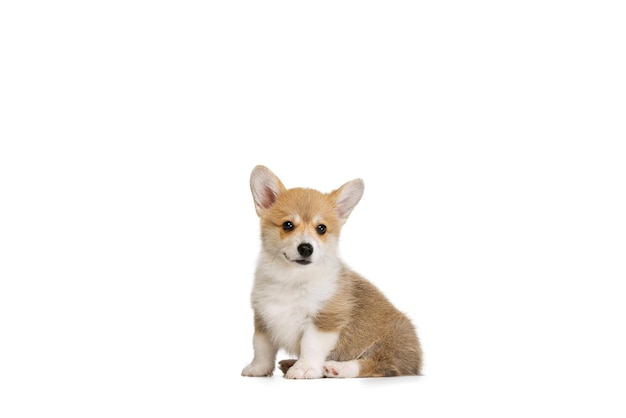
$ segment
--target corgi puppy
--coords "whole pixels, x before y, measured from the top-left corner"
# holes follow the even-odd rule
[[[279,365],[287,379],[306,379],[328,377],[376,377],[420,374],[422,363],[422,352],[416,332],[410,320],[392,305],[374,285],[347,267],[338,256],[339,236],[343,225],[363,194],[364,184],[361,179],[356,179],[327,194],[312,189],[298,188],[286,189],[280,179],[264,166],[257,166],[252,171],[250,181],[252,195],[261,226],[261,246],[251,298],[254,314],[253,361],[242,370],[242,376],[272,376],[279,348],[297,357],[297,360],[282,360]]]

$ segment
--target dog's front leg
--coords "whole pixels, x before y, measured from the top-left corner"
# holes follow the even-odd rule
[[[311,323],[304,330],[300,343],[300,355],[297,361],[286,372],[285,377],[291,379],[306,379],[319,378],[323,377],[323,365],[331,351],[335,346],[337,342],[339,334],[338,332],[326,332],[320,331]]]
[[[254,357],[251,363],[242,370],[242,376],[250,376],[254,377],[263,376],[271,376],[275,368],[275,361],[278,348],[273,344],[268,335],[263,332],[255,331],[253,341]]]

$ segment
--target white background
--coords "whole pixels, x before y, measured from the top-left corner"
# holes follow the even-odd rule
[[[372,2],[188,2],[184,1],[2,2],[0,12],[0,416],[129,417],[270,416],[546,416],[625,416],[626,231],[626,128],[626,14],[618,1]],[[425,351],[424,376],[415,378],[299,381],[242,378],[239,371],[251,360],[252,315],[249,298],[260,235],[247,180],[256,163],[270,167],[288,187],[303,186],[329,191],[358,176],[366,181],[366,193],[343,230],[341,249],[345,262],[375,283],[416,323]]]

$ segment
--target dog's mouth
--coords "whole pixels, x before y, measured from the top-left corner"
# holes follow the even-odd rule
[[[283,254],[287,260],[293,262],[297,263],[301,265],[307,265],[311,263],[313,261],[306,259],[300,259],[292,260],[288,257],[286,253],[283,253]]]

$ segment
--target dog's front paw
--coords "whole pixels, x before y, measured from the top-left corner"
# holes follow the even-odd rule
[[[268,376],[272,376],[275,366],[273,363],[267,364],[251,363],[242,370],[242,376],[257,377]]]
[[[299,364],[297,361],[294,365],[289,368],[285,374],[285,378],[292,379],[315,379],[323,377],[323,370],[321,366],[317,367],[312,366],[304,364]]]

